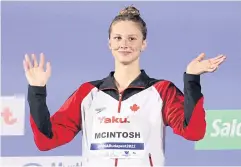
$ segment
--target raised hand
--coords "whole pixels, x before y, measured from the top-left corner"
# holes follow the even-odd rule
[[[205,53],[201,53],[200,55],[188,64],[186,71],[187,74],[191,74],[198,75],[209,72],[213,72],[217,70],[219,66],[223,63],[226,58],[226,56],[222,55],[218,55],[218,56],[213,58],[204,60],[205,56]]]
[[[48,80],[51,75],[51,67],[50,62],[47,62],[46,65],[46,70],[44,69],[45,63],[45,58],[43,53],[40,54],[40,60],[38,64],[38,62],[35,54],[31,54],[32,62],[27,54],[26,53],[25,58],[23,61],[23,65],[25,72],[26,77],[28,82],[31,86],[41,86],[41,87],[45,86]]]

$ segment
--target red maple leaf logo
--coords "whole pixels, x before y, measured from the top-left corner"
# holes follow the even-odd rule
[[[131,106],[130,105],[130,109],[134,112],[138,111],[140,107],[138,105],[134,104]]]

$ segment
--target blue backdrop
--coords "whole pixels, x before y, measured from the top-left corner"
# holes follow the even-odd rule
[[[69,95],[83,82],[103,78],[113,69],[113,59],[107,47],[108,29],[110,22],[120,9],[128,5],[133,4],[139,8],[148,26],[148,47],[141,59],[142,66],[151,77],[168,79],[174,82],[179,88],[183,88],[182,77],[187,63],[201,52],[205,52],[208,58],[213,57],[220,53],[227,54],[227,60],[216,73],[203,75],[201,80],[205,99],[205,109],[240,109],[241,81],[240,77],[241,67],[241,2],[235,2],[118,2],[2,2],[1,12],[2,16],[2,95],[27,94],[27,84],[22,66],[22,62],[25,53],[37,53],[44,52],[47,58],[52,64],[52,76],[48,84],[48,105],[52,114],[61,106]],[[241,151],[195,151],[193,142],[187,141],[178,136],[172,134],[171,128],[167,128],[166,147],[166,159],[168,165],[241,165]],[[26,130],[24,136],[14,136],[2,137],[2,156],[37,156],[70,155],[81,155],[81,136],[79,135],[70,143],[51,151],[45,152],[38,151],[33,141],[32,132],[29,125],[29,109],[27,105],[26,112]]]

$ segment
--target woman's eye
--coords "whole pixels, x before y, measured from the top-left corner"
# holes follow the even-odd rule
[[[122,38],[120,37],[114,37],[114,39],[120,40]]]

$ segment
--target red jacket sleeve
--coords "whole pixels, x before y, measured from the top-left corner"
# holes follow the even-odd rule
[[[163,101],[163,106],[162,113],[164,121],[166,125],[172,128],[174,133],[183,137],[188,140],[197,141],[202,139],[205,135],[206,130],[205,111],[203,106],[204,98],[201,92],[200,76],[196,75],[191,75],[184,73],[184,95],[171,81],[160,81],[155,85],[160,94]]]
[[[28,91],[28,101],[30,109],[30,121],[35,143],[39,150],[46,151],[57,147],[67,143],[71,141],[81,129],[81,105],[82,101],[85,97],[90,91],[94,87],[87,83],[80,86],[80,88],[75,91],[66,101],[54,115],[50,117],[50,114],[46,102],[47,93],[46,92],[46,87],[29,86]]]

